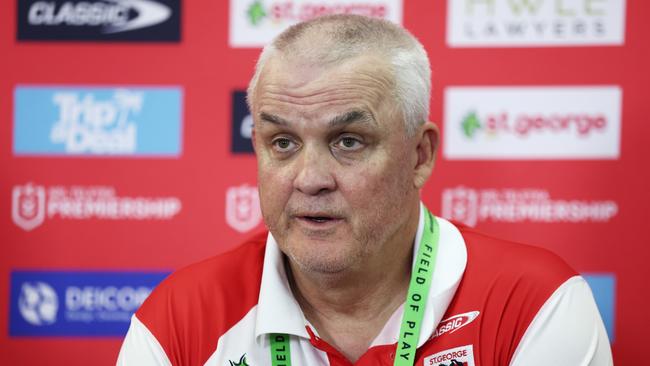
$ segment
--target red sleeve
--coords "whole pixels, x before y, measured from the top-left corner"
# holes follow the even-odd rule
[[[258,302],[259,290],[266,238],[265,232],[232,251],[186,267],[172,274],[159,285],[146,300],[136,314],[139,320],[148,328],[158,341],[173,365],[203,365],[215,350],[219,337],[240,320]]]
[[[460,293],[471,293],[483,307],[480,336],[481,364],[508,365],[521,339],[535,316],[550,296],[567,280],[577,274],[563,259],[548,250],[532,246],[500,240],[461,227],[468,251],[468,265],[459,289]],[[473,279],[470,284],[465,278]],[[467,285],[472,288],[463,288]]]

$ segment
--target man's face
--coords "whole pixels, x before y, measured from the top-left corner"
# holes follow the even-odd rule
[[[362,268],[363,263],[379,255],[390,256],[390,245],[410,240],[402,235],[419,200],[418,191],[414,184],[413,167],[417,164],[416,139],[407,137],[400,112],[392,98],[392,78],[385,64],[378,57],[362,56],[328,68],[274,58],[267,63],[259,79],[253,111],[255,117],[254,140],[258,162],[258,178],[262,210],[265,222],[284,253],[303,270],[331,273]]]

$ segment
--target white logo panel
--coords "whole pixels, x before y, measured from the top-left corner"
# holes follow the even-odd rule
[[[473,354],[473,345],[467,345],[443,351],[427,357],[424,360],[424,366],[475,366]]]
[[[522,159],[533,160],[556,159],[618,159],[620,152],[621,112],[622,92],[618,86],[595,86],[591,87],[450,87],[445,90],[444,137],[444,157],[454,160],[499,160]]]
[[[242,47],[255,48],[264,46],[285,29],[294,24],[324,15],[335,14],[355,14],[385,19],[401,24],[402,20],[402,0],[396,0],[326,1],[322,0],[230,0],[230,19],[229,42],[231,47]]]
[[[625,0],[447,0],[447,42],[450,47],[513,47],[623,45],[625,36]]]

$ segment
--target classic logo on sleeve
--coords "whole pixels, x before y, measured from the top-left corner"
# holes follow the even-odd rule
[[[464,346],[446,350],[427,357],[424,360],[424,366],[475,366],[473,354],[473,346],[471,345]]]
[[[432,336],[432,338],[440,336],[446,333],[450,334],[455,332],[461,328],[467,325],[473,321],[479,316],[480,312],[478,311],[473,311],[464,313],[453,316],[446,319],[442,320],[436,330]]]

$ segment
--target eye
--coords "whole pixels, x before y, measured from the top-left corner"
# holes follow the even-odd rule
[[[286,137],[277,137],[279,138],[275,138],[272,142],[272,145],[275,150],[282,153],[287,152],[289,152],[296,149],[297,145],[295,142],[290,139]]]
[[[342,136],[336,141],[334,145],[338,148],[342,150],[349,151],[355,151],[359,150],[364,147],[364,145],[361,140],[355,137],[351,136]]]

